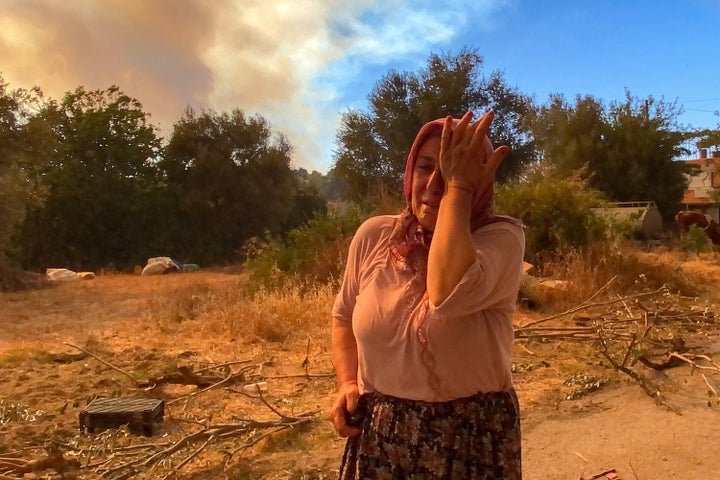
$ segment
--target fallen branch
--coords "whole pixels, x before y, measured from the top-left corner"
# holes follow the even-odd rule
[[[301,378],[305,378],[309,379],[316,378],[336,378],[336,373],[313,374],[307,373],[302,374],[281,375],[271,376],[265,376],[264,379],[278,379]]]
[[[600,478],[604,477],[611,473],[616,473],[616,469],[615,468],[611,468],[600,473],[594,475],[590,477],[583,477],[581,476],[579,480],[596,480]]]
[[[589,303],[587,302],[595,297],[604,287],[603,287],[586,301],[561,313],[530,322],[519,327],[517,330],[523,330],[536,325],[580,311],[599,306],[605,306],[645,297],[652,296],[662,293],[667,292],[667,287],[664,286],[652,292],[645,292],[603,302]]]
[[[188,447],[199,444],[190,454],[173,467],[173,473],[186,465],[195,458],[212,443],[220,439],[235,438],[244,434],[252,433],[257,430],[270,429],[277,431],[296,427],[310,422],[316,419],[317,410],[294,417],[282,415],[279,420],[271,421],[258,421],[250,419],[244,419],[237,423],[209,425],[198,431],[185,436],[170,446],[145,458],[139,458],[99,472],[104,478],[119,479],[125,479],[134,476],[144,469],[152,468],[164,461],[169,460],[180,451]]]
[[[674,358],[686,363],[699,370],[707,370],[716,372],[720,373],[720,365],[713,362],[711,358],[705,355],[683,355],[677,352],[671,352],[668,356],[672,359]],[[693,361],[695,359],[699,359],[704,360],[710,363],[712,365],[708,366],[700,365]]]
[[[190,367],[182,365],[178,367],[177,371],[157,378],[152,378],[142,382],[138,385],[143,388],[154,387],[165,384],[194,385],[200,388],[204,388],[222,382],[227,381],[231,382],[236,381],[243,381],[245,376],[242,370],[236,373],[230,372],[230,374],[223,377],[218,375],[208,374],[202,375],[194,371]],[[203,372],[209,371],[209,369],[202,369]],[[228,376],[232,378],[227,380]]]
[[[68,353],[63,352],[51,354],[52,360],[55,363],[69,364],[74,362],[83,360],[89,356],[88,352],[72,353]]]
[[[610,354],[608,350],[608,346],[604,337],[600,333],[599,337],[601,346],[600,352],[616,370],[626,374],[636,381],[647,395],[654,399],[657,405],[664,406],[679,415],[679,411],[667,403],[667,402],[660,392],[658,387],[653,383],[644,378],[643,376],[632,370],[624,365],[619,364]]]
[[[196,371],[197,374],[214,369],[218,369],[231,366],[233,365],[247,363],[249,363],[253,360],[247,359],[243,360],[237,360],[223,363],[202,368]]]
[[[107,366],[121,373],[131,379],[135,384],[139,384],[139,382],[134,376],[127,372],[117,367],[94,354],[82,348],[72,344],[66,342],[63,344],[77,349],[96,359]]]
[[[188,394],[165,402],[167,406],[168,405],[181,401],[200,394],[217,387],[230,383],[234,379],[235,374],[230,374],[225,378],[200,390]]]
[[[31,461],[19,459],[3,458],[0,462],[0,473],[5,474],[11,473],[23,476],[29,473],[53,469],[58,473],[62,474],[79,470],[81,466],[78,461],[64,458],[62,452],[58,451],[51,451],[46,457]]]

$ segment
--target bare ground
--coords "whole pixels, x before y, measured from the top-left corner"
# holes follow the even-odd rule
[[[329,479],[336,473],[344,445],[323,417],[335,394],[326,323],[321,317],[305,330],[278,341],[235,337],[203,316],[184,316],[185,309],[173,309],[176,319],[158,318],[168,312],[167,299],[195,298],[176,294],[200,289],[207,300],[216,292],[236,286],[238,275],[215,272],[149,278],[112,275],[37,291],[0,294],[0,478],[62,478],[56,470],[43,465],[21,476],[31,462],[60,452],[67,468],[76,460],[81,468],[63,478],[117,478],[126,470],[110,470],[136,459],[145,460],[158,449],[132,450],[128,446],[177,441],[210,425],[241,424],[243,420],[285,421],[308,414],[313,420],[285,430],[258,426],[225,439],[214,437],[196,457],[191,456],[201,441],[152,467],[140,467],[136,478],[171,478],[175,469],[179,478],[284,479]],[[642,480],[668,479],[701,480],[720,478],[720,406],[708,395],[709,385],[717,386],[717,381],[686,365],[659,372],[643,370],[643,375],[659,385],[667,405],[658,405],[630,377],[609,367],[588,342],[517,342],[515,382],[522,408],[524,472],[525,480],[566,479],[614,478]],[[142,396],[166,400],[165,420],[153,438],[138,437],[122,429],[92,435],[78,431],[78,414],[96,396]],[[242,361],[216,370],[224,375],[247,369],[239,381],[199,393],[196,386],[170,385],[140,388],[139,381],[176,372],[184,365],[200,368]],[[720,267],[715,256],[687,259],[678,266],[703,282],[720,285]],[[713,329],[701,329],[685,336],[688,346],[717,360],[720,350],[720,338]],[[584,375],[603,379],[602,389],[568,400],[575,387],[566,385],[567,379]],[[260,400],[239,393],[244,384],[267,381],[268,389]],[[521,325],[539,317],[535,313],[519,310],[515,323]],[[75,361],[62,356],[82,353],[71,344],[94,354]],[[658,255],[650,261],[671,261]],[[259,435],[276,432],[254,443]]]

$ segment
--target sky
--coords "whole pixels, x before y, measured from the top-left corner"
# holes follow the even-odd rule
[[[578,95],[591,95],[607,104],[624,99],[626,90],[636,97],[676,102],[684,111],[677,120],[691,128],[718,128],[720,101],[720,0],[707,0],[295,0],[0,0],[0,74],[10,89],[39,86],[47,97],[57,99],[80,86],[93,90],[118,85],[123,92],[139,100],[166,140],[187,107],[227,112],[238,107],[248,115],[259,114],[269,122],[273,131],[285,134],[293,146],[293,167],[326,172],[332,166],[336,134],[342,114],[350,109],[366,110],[373,86],[390,70],[418,72],[432,53],[458,53],[464,48],[475,49],[484,59],[482,74],[501,71],[507,84],[541,104],[556,92],[571,100]]]

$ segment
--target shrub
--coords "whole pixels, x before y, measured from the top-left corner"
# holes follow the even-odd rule
[[[606,225],[591,209],[602,205],[605,201],[602,193],[588,187],[586,182],[576,177],[562,178],[555,176],[549,167],[536,167],[526,172],[517,180],[498,186],[496,197],[497,212],[509,215],[521,220],[526,228],[526,260],[532,263],[540,263],[547,254],[565,249],[582,247],[604,238],[607,233]]]
[[[712,250],[710,241],[704,229],[701,228],[694,224],[689,227],[688,233],[684,234],[681,240],[681,248],[686,251],[698,253],[704,251]]]
[[[353,205],[331,208],[327,213],[317,215],[305,225],[290,231],[285,239],[271,238],[263,240],[254,238],[247,242],[242,249],[247,259],[246,267],[250,275],[248,290],[254,291],[261,287],[268,289],[281,288],[288,277],[297,277],[304,283],[317,281],[322,282],[337,281],[341,278],[344,268],[350,239],[365,217],[359,207]]]

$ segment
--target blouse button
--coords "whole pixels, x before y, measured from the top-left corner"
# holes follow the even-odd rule
[[[422,328],[418,328],[417,333],[418,339],[422,345],[426,345],[427,344],[427,340]]]

